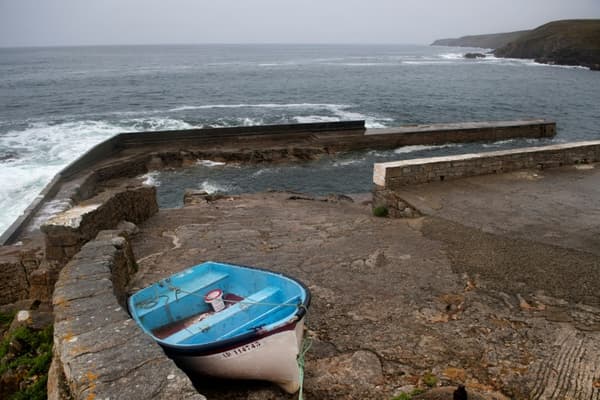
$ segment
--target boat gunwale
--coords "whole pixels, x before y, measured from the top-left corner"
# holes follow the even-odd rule
[[[129,313],[137,324],[143,331],[151,336],[165,351],[169,355],[205,356],[227,351],[277,333],[293,329],[296,325],[306,314],[311,301],[311,293],[307,286],[301,281],[283,272],[278,272],[258,267],[209,260],[191,267],[190,267],[171,275],[171,276],[176,274],[203,264],[210,263],[220,264],[232,267],[249,269],[280,276],[288,279],[299,285],[305,294],[305,298],[293,315],[276,327],[267,331],[263,329],[251,331],[234,337],[201,344],[190,344],[182,345],[169,343],[157,337],[144,327],[134,311],[136,307],[131,300],[133,296],[143,290],[156,284],[156,282],[138,291],[130,296],[127,302]]]

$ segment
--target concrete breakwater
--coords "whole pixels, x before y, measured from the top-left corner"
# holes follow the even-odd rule
[[[34,201],[0,237],[0,244],[10,244],[19,240],[45,203],[62,195],[62,200],[78,202],[92,196],[95,186],[101,182],[120,176],[129,176],[167,165],[178,166],[199,157],[211,157],[244,162],[260,162],[283,161],[293,158],[308,159],[341,151],[394,148],[409,145],[432,145],[450,143],[505,140],[515,138],[534,138],[553,137],[556,132],[556,123],[545,120],[521,120],[513,121],[419,125],[382,129],[365,129],[363,121],[221,128],[155,132],[123,133],[97,145],[69,165],[53,178]]]

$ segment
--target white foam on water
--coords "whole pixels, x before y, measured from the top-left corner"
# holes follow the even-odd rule
[[[455,65],[459,63],[459,61],[437,60],[424,60],[422,61],[402,61],[402,64],[409,65],[417,65],[415,66],[424,65]]]
[[[422,151],[435,150],[447,148],[458,147],[462,147],[462,144],[446,144],[442,145],[420,145],[404,146],[394,150],[394,154],[403,154]]]
[[[264,120],[261,118],[239,117],[229,119],[223,118],[217,119],[217,122],[206,125],[211,128],[221,128],[243,126],[251,126],[264,125]]]
[[[365,122],[365,127],[368,128],[373,129],[382,128],[386,128],[387,126],[386,124],[378,122],[373,121],[371,118],[367,118],[367,119]]]
[[[152,171],[145,174],[140,177],[144,181],[142,182],[144,185],[153,186],[160,186],[161,184],[160,180],[158,179],[160,175],[161,174],[157,171]]]
[[[377,157],[384,157],[389,156],[389,152],[379,151],[381,150],[371,150],[366,153],[370,156]]]
[[[308,110],[323,110],[334,115],[323,115],[317,114],[292,116],[293,120],[299,123],[326,122],[334,122],[346,120],[365,120],[366,128],[387,128],[386,122],[394,120],[390,118],[371,116],[358,112],[348,110],[354,106],[348,104],[320,103],[240,103],[238,104],[216,104],[194,105],[184,105],[166,110],[145,111],[143,114],[200,110],[225,109],[274,109],[303,111]],[[160,130],[179,129],[202,128],[202,125],[194,126],[179,120],[156,117],[152,118],[138,118],[128,121],[140,121],[133,126],[134,130]],[[262,125],[266,122],[261,118],[239,117],[233,118],[220,118],[206,126],[213,128],[239,126],[251,126]],[[124,115],[132,115],[137,112],[119,112]]]
[[[260,67],[278,67],[294,65],[295,64],[285,63],[261,63],[257,65]]]
[[[191,110],[214,109],[228,109],[251,108],[285,109],[291,108],[306,109],[315,109],[343,107],[350,107],[349,105],[339,104],[315,103],[259,103],[255,104],[249,103],[241,103],[239,104],[217,104],[199,105],[195,106],[191,105],[186,105],[166,110],[172,112]]]
[[[122,125],[128,126],[128,130],[139,131],[151,131],[174,130],[182,130],[187,129],[202,128],[202,125],[193,125],[181,120],[164,117],[153,117],[149,118],[137,118],[121,121]]]
[[[59,213],[71,208],[73,206],[73,202],[69,199],[57,199],[46,202],[38,212],[29,227],[29,232],[37,229],[48,220],[52,218]]]
[[[335,122],[340,121],[339,117],[330,116],[316,115],[309,115],[305,116],[297,116],[293,117],[294,120],[299,123],[309,123],[330,122]]]
[[[0,162],[0,181],[4,183],[0,189],[0,207],[3,211],[0,216],[0,232],[6,229],[25,209],[36,197],[45,185],[63,168],[95,145],[121,132],[191,129],[204,127],[178,119],[149,114],[160,113],[160,110],[137,112],[118,112],[121,118],[113,122],[92,119],[79,121],[70,121],[58,123],[30,120],[26,128],[19,130],[13,130],[0,135],[0,148],[10,156]],[[317,122],[331,122],[347,120],[365,120],[366,128],[384,128],[391,118],[372,116],[352,110],[353,105],[325,103],[260,103],[256,104],[234,104],[186,105],[169,110],[172,111],[183,110],[259,108],[289,110],[296,116],[289,116],[292,120],[300,123]],[[265,123],[262,118],[236,117],[219,119],[210,127],[248,126],[261,125]],[[143,178],[150,184],[160,185],[157,176],[150,175]],[[214,184],[207,182],[208,190]],[[313,112],[302,116],[307,110]],[[282,117],[286,117],[289,112],[283,113]]]
[[[399,64],[397,63],[385,62],[340,62],[338,63],[323,63],[323,65],[333,66],[356,67],[366,67],[387,66],[395,66]]]
[[[230,189],[228,186],[219,184],[215,182],[209,181],[211,180],[207,180],[203,182],[202,182],[199,188],[209,194],[212,194],[218,192],[223,193],[227,193]]]
[[[590,68],[589,67],[581,66],[561,65],[555,64],[548,64],[535,62],[534,60],[525,60],[527,61],[523,63],[527,66],[540,67],[545,67],[558,68],[565,69],[584,70],[590,70]]]
[[[120,121],[116,123],[95,120],[71,121],[61,123],[31,122],[24,130],[13,130],[0,135],[0,148],[14,156],[0,162],[0,210],[0,232],[4,231],[32,202],[48,182],[63,168],[95,145],[119,133],[129,131],[150,130],[182,129],[192,126],[182,121],[159,117],[144,119],[140,118]]]
[[[332,164],[333,167],[341,167],[353,165],[357,165],[363,163],[364,159],[351,159],[353,160],[349,160],[337,161]]]
[[[482,144],[482,147],[487,148],[499,147],[504,145],[512,143],[516,140],[512,139],[507,139],[509,140],[504,140],[498,141],[491,143],[486,143]]]
[[[351,106],[337,106],[333,107],[330,107],[330,111],[335,115],[339,116],[340,120],[365,120],[365,128],[386,128],[387,126],[384,122],[393,121],[391,118],[379,117],[370,116],[359,112],[347,110]]]
[[[199,165],[207,167],[213,167],[226,165],[226,163],[225,162],[221,162],[209,160],[198,160],[196,163]]]
[[[464,54],[466,53],[445,53],[439,55],[441,58],[449,60],[455,60],[464,59]]]
[[[275,167],[266,167],[268,168],[263,168],[251,174],[251,177],[256,178],[266,174],[274,174],[279,172],[280,170],[279,168]]]
[[[474,60],[469,61],[474,61],[487,63],[491,63],[508,66],[518,66],[541,67],[549,67],[566,69],[585,70],[590,70],[590,67],[580,66],[567,65],[547,64],[537,62],[533,59],[503,58],[497,57],[493,54],[486,54],[486,58],[481,58]]]
[[[3,185],[0,189],[0,209],[3,211],[0,214],[0,231],[3,231],[13,223],[17,217],[21,215],[28,205],[37,198],[39,193],[46,183],[50,181],[55,174],[60,170],[59,166],[35,165],[8,165],[3,162],[0,166],[0,181]]]

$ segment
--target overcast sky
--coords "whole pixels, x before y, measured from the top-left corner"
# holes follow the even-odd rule
[[[552,20],[572,18],[600,18],[600,0],[265,0],[0,0],[0,47],[25,46],[190,43],[377,43],[428,44],[435,39],[473,34],[502,32],[532,28]]]

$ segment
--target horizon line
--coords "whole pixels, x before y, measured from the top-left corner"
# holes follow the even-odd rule
[[[250,45],[265,46],[285,45],[294,46],[333,46],[337,45],[358,46],[392,46],[396,45],[413,46],[430,46],[430,43],[384,42],[207,42],[171,43],[166,42],[164,43],[131,43],[109,44],[45,44],[39,45],[35,44],[17,45],[0,45],[0,49],[16,49],[39,48],[66,48],[89,47],[110,47],[157,46],[252,46]]]

